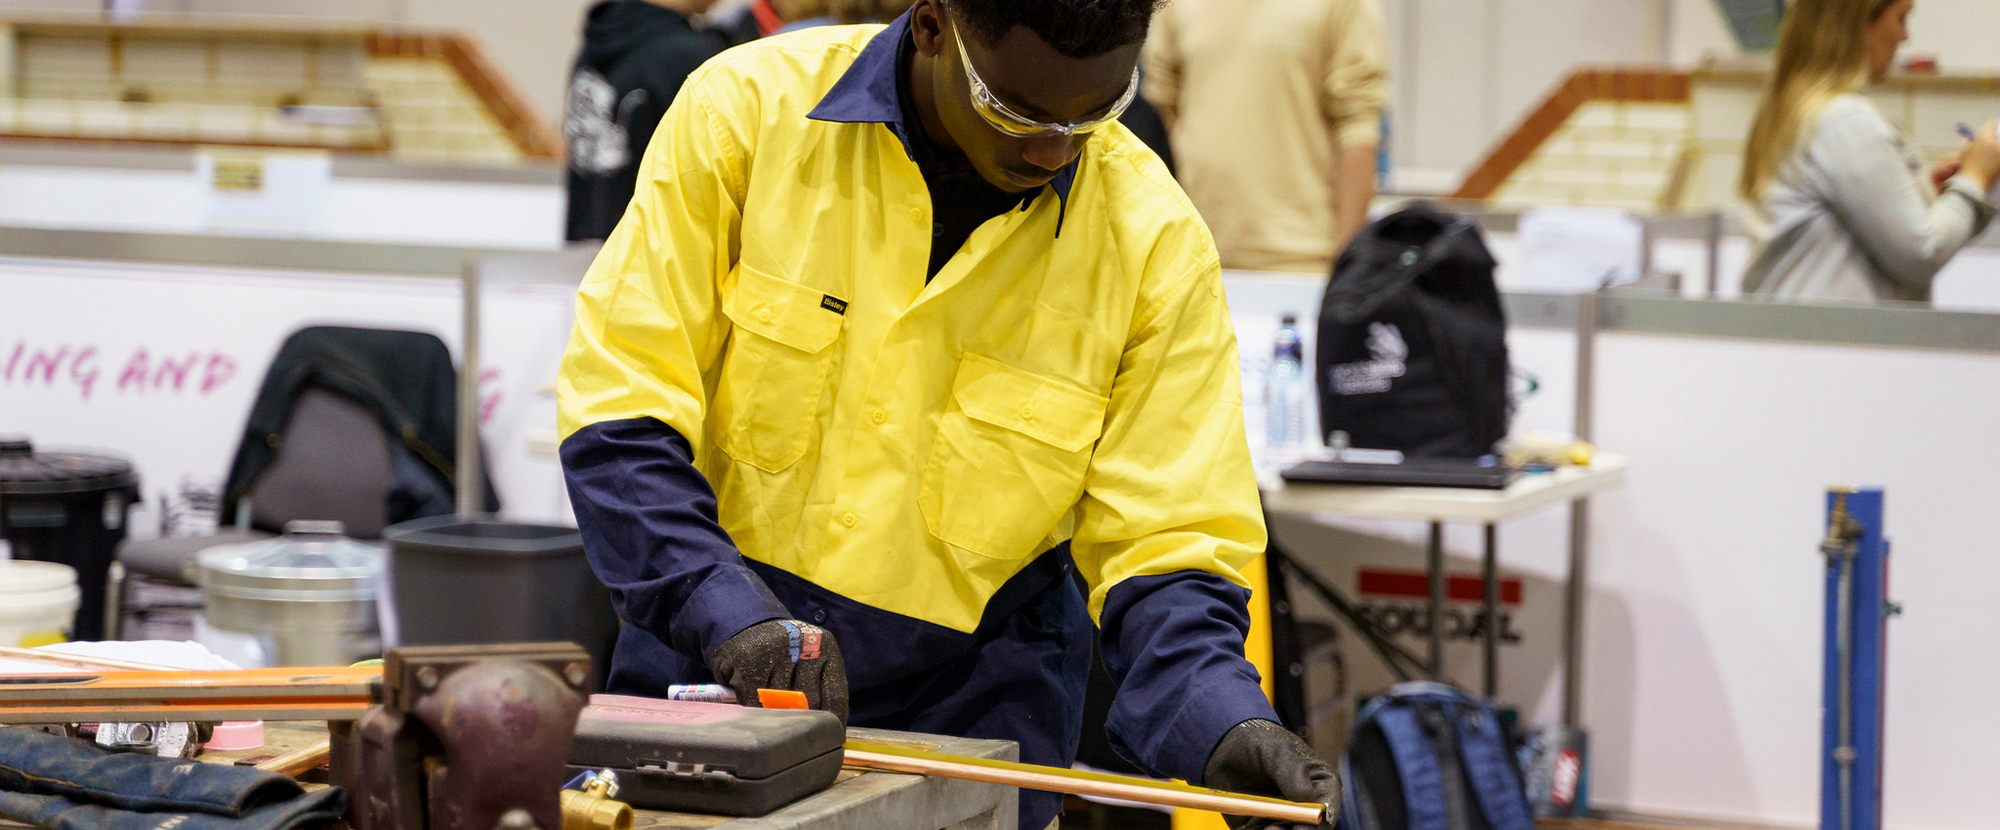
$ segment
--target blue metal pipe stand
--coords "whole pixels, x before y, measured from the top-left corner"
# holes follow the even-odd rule
[[[1886,622],[1901,609],[1887,599],[1889,544],[1883,532],[1884,498],[1881,488],[1839,488],[1827,491],[1827,529],[1820,549],[1825,558],[1826,623],[1820,830],[1880,830],[1883,759]]]

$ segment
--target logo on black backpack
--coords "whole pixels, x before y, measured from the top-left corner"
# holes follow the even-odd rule
[[[1368,360],[1332,366],[1327,372],[1328,388],[1333,395],[1352,395],[1380,393],[1389,391],[1392,380],[1405,375],[1408,347],[1398,327],[1392,323],[1374,322],[1369,324],[1366,342],[1370,355]]]

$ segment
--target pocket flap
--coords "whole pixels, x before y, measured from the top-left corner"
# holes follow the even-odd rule
[[[828,295],[820,291],[743,266],[738,269],[735,288],[724,300],[723,311],[735,325],[769,339],[808,353],[818,353],[837,339],[844,316],[821,305]]]
[[[954,395],[962,411],[970,418],[1015,431],[1062,450],[1076,452],[1090,445],[1099,437],[1108,399],[1078,388],[1013,367],[991,358],[969,353],[962,360],[954,384]]]

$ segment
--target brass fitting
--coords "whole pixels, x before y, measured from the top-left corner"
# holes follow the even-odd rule
[[[562,830],[630,830],[633,823],[633,811],[629,805],[611,798],[615,790],[615,780],[606,775],[589,780],[582,791],[565,789],[560,792],[560,806],[562,818]]]
[[[1849,514],[1847,507],[1847,497],[1855,491],[1852,487],[1839,486],[1828,489],[1834,497],[1834,505],[1821,547],[1822,553],[1830,557],[1854,557],[1856,544],[1864,529],[1860,523]]]

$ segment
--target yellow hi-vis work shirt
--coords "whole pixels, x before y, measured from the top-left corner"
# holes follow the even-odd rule
[[[1238,362],[1214,247],[1199,217],[1156,158],[1122,126],[1102,130],[1086,142],[1066,208],[1052,191],[981,226],[928,285],[925,280],[931,222],[926,185],[898,138],[881,124],[820,122],[805,117],[880,27],[826,27],[725,52],[691,76],[646,152],[634,201],[584,279],[559,386],[561,436],[594,423],[651,416],[687,438],[718,499],[721,524],[743,554],[861,603],[965,632],[973,629],[989,596],[1035,555],[1069,537],[1096,615],[1108,587],[1131,577],[1193,569],[1228,577],[1262,551],[1265,536],[1242,423]]]
[[[1276,719],[1243,652],[1250,592],[1238,571],[1263,549],[1264,532],[1243,429],[1237,359],[1213,244],[1195,212],[1152,153],[1119,126],[1100,131],[1052,184],[977,228],[927,284],[932,224],[929,192],[906,138],[898,78],[908,16],[887,27],[827,27],[765,39],[718,56],[689,78],[647,150],[634,200],[578,290],[577,322],[559,381],[563,465],[587,553],[624,620],[606,689],[660,697],[669,684],[712,680],[707,660],[730,636],[767,619],[804,619],[829,630],[843,655],[854,725],[1016,740],[1024,762],[1068,765],[1075,755],[1097,620],[1105,663],[1120,686],[1105,723],[1112,746],[1158,774],[1197,780],[1222,734],[1251,718]],[[1039,829],[1057,815],[1059,796],[1022,791],[1021,826]],[[1091,588],[1087,602],[1069,586],[1071,561]]]

